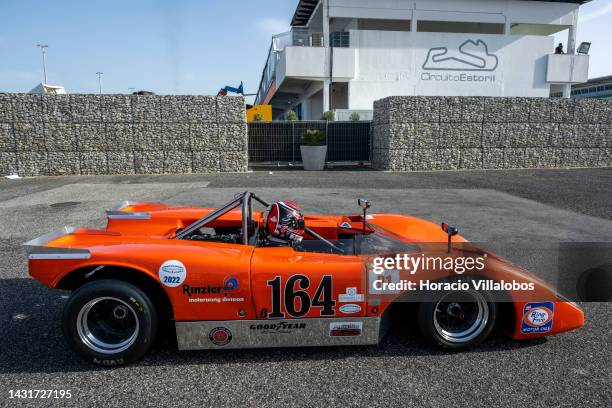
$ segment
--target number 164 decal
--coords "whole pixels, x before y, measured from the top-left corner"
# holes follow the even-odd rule
[[[287,313],[290,317],[298,318],[307,315],[313,307],[320,308],[320,316],[335,316],[334,307],[336,303],[333,299],[332,282],[332,275],[323,276],[321,281],[317,288],[315,295],[311,298],[307,291],[311,283],[309,278],[304,275],[293,275],[284,282],[284,288],[281,276],[276,276],[274,279],[267,281],[267,285],[271,287],[272,297],[272,309],[267,317],[271,319],[280,318],[285,318]],[[281,311],[283,303],[286,313]]]

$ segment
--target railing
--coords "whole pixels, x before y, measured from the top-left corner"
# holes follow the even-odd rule
[[[249,144],[248,154],[250,163],[301,163],[300,140],[307,129],[317,129],[327,133],[327,162],[343,162],[362,163],[370,160],[371,135],[371,121],[353,122],[300,121],[277,121],[273,122],[252,122],[248,124]]]
[[[288,46],[302,46],[306,47],[317,46],[323,46],[322,36],[321,33],[311,33],[307,30],[294,28],[291,31],[273,36],[265,66],[263,71],[259,89],[256,98],[255,104],[261,104],[263,101],[275,76],[277,63],[280,57],[280,53]]]
[[[324,41],[322,33],[318,32],[310,32],[304,29],[294,28],[291,31],[273,36],[266,63],[262,76],[255,102],[257,104],[263,103],[272,82],[275,77],[276,68],[282,53],[287,46],[302,47],[320,47],[324,46]],[[332,47],[341,47],[345,48],[350,46],[350,36],[349,32],[331,32],[329,40]]]
[[[263,70],[257,95],[255,99],[255,104],[262,104],[265,98],[275,74],[276,62],[277,55],[273,49],[273,45],[271,45],[266,62]]]
[[[546,81],[550,83],[558,83],[573,84],[588,82],[589,56],[587,55],[575,54],[548,54],[547,59]]]

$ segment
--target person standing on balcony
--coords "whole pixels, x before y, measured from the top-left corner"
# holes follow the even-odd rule
[[[561,43],[559,43],[557,47],[555,49],[555,54],[563,54],[565,53],[563,48],[563,44]]]

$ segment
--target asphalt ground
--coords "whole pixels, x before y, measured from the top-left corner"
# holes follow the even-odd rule
[[[0,404],[10,406],[23,405],[23,400],[8,399],[10,390],[27,389],[71,389],[72,399],[27,401],[33,405],[124,406],[324,406],[567,406],[612,407],[612,306],[608,303],[582,303],[587,322],[584,328],[550,338],[523,342],[513,341],[498,333],[474,350],[461,353],[445,353],[429,347],[409,328],[396,328],[387,335],[379,346],[357,347],[180,352],[171,340],[157,347],[151,355],[135,365],[114,369],[96,368],[80,360],[66,347],[58,323],[67,293],[51,290],[29,278],[21,243],[65,225],[96,227],[104,226],[104,209],[124,199],[213,206],[226,202],[236,192],[250,190],[269,200],[294,199],[309,213],[356,213],[356,197],[367,197],[373,204],[372,212],[391,212],[417,215],[436,222],[447,221],[459,226],[464,236],[533,271],[555,273],[547,252],[559,242],[612,242],[612,169],[487,171],[417,173],[391,173],[340,170],[320,173],[271,169],[245,174],[214,175],[69,177],[0,180]]]

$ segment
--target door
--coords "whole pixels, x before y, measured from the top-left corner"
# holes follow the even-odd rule
[[[166,255],[159,261],[160,278],[174,306],[175,316],[176,321],[234,320],[239,319],[256,319],[251,296],[250,273],[250,260],[254,247],[237,244],[189,241],[181,245],[172,246],[173,252]],[[162,275],[166,272],[171,273],[177,269],[184,271],[184,278],[179,280],[175,283],[164,283]]]
[[[251,281],[255,311],[259,319],[337,318],[361,317],[366,315],[366,288],[365,271],[359,256],[301,252],[297,252],[288,247],[266,248],[255,248],[251,263]]]

